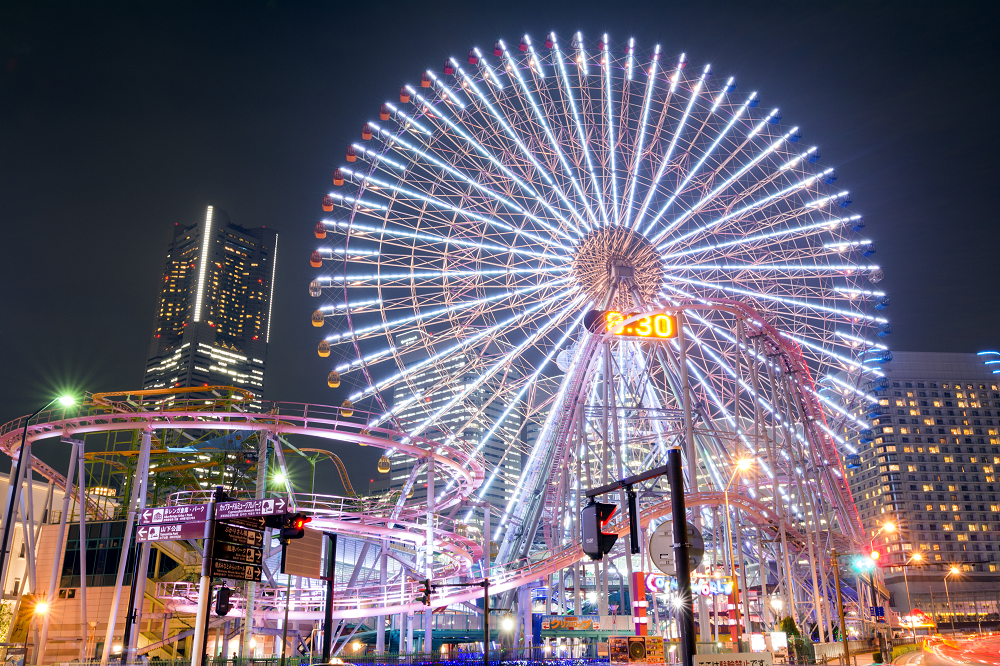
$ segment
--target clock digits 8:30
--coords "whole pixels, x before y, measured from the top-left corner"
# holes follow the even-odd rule
[[[655,338],[676,338],[676,317],[663,313],[645,316],[629,325],[622,325],[622,322],[639,314],[633,313],[624,314],[616,311],[606,311],[605,316],[606,329],[616,335]]]

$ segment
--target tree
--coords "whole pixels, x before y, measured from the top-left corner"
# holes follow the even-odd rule
[[[779,630],[787,634],[788,637],[801,635],[793,618],[788,615],[780,620],[779,625]]]

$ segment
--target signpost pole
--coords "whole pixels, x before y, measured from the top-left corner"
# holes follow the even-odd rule
[[[214,493],[209,501],[204,536],[204,544],[202,568],[199,584],[198,609],[195,622],[191,666],[203,666],[207,644],[207,631],[210,614],[212,578],[212,562],[214,546],[214,537],[216,498]]]
[[[678,595],[680,603],[677,609],[678,625],[680,637],[680,658],[682,666],[692,666],[695,649],[695,635],[691,589],[686,512],[684,497],[684,487],[680,447],[670,447],[667,453],[667,474],[671,492],[671,504],[674,545],[674,560],[678,585]]]
[[[489,581],[488,577],[483,580],[484,594],[483,619],[484,635],[484,649],[483,666],[489,666],[489,645],[490,641],[489,622]]]
[[[292,576],[286,572],[286,585],[285,612],[282,627],[282,641],[280,659],[280,666],[286,666],[286,660],[287,630],[290,599],[290,588]],[[287,547],[287,543],[282,543],[282,561],[286,555],[284,554]]]
[[[335,569],[337,544],[337,533],[327,533],[329,544],[327,558],[326,600],[324,613],[323,646],[322,659],[323,663],[329,663],[331,655],[333,636],[333,622],[332,618]]]

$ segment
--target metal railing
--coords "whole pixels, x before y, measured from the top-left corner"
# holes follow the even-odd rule
[[[511,664],[526,665],[559,664],[563,666],[597,666],[610,663],[607,655],[598,656],[596,644],[568,647],[561,650],[542,647],[493,649],[489,651],[489,664]],[[381,654],[369,653],[341,656],[342,663],[375,666],[387,665],[414,666],[421,664],[446,664],[460,666],[474,666],[484,663],[483,651],[450,651],[427,654],[422,652],[412,653],[385,653]]]

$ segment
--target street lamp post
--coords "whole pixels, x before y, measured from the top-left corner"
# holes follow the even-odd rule
[[[958,567],[952,566],[949,571],[944,577],[944,582],[950,615],[951,615],[951,626],[953,634],[955,633],[954,616],[954,609],[950,597],[950,593],[948,588],[947,579],[949,575],[957,575],[959,571]]]
[[[839,571],[839,555],[835,549],[831,553],[832,564],[834,571],[837,600],[837,604],[840,627],[840,633],[843,649],[843,659],[842,664],[849,666],[850,660],[849,646],[847,638],[847,629],[843,606],[843,601]]]
[[[730,571],[733,580],[734,602],[736,617],[736,640],[737,652],[741,651],[740,608],[740,593],[737,575],[735,569],[735,563],[733,547],[733,536],[730,521],[729,489],[739,472],[748,470],[753,464],[753,459],[740,459],[737,464],[724,491],[726,528],[729,551]]]
[[[75,404],[75,399],[71,396],[62,396],[53,399],[25,419],[25,423],[22,433],[22,439],[14,474],[13,487],[8,489],[8,502],[7,502],[5,523],[2,535],[0,539],[0,576],[2,576],[5,569],[8,550],[9,536],[14,511],[19,501],[22,467],[25,456],[23,454],[28,428],[31,420],[58,400],[65,408]]]
[[[922,554],[916,551],[903,565],[904,582],[907,594],[908,612],[912,611],[912,604],[908,585],[907,568],[911,561],[915,561],[919,562],[922,561]]]

